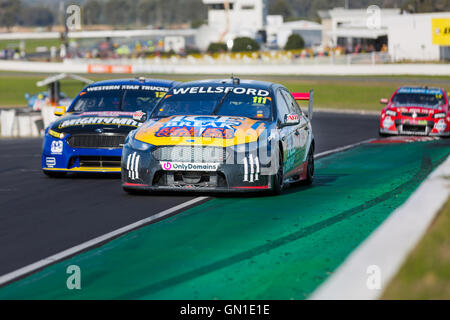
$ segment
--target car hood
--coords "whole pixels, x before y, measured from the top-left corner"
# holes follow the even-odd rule
[[[172,116],[167,118],[157,119],[152,119],[145,123],[136,133],[135,138],[140,141],[154,145],[201,145],[226,147],[246,143],[256,142],[260,136],[267,129],[267,122],[241,117],[217,116]]]
[[[86,133],[126,133],[138,127],[139,123],[133,120],[133,112],[86,112],[82,113],[74,113],[68,114],[62,118],[52,123],[50,127],[52,130],[69,134]]]
[[[400,113],[415,113],[420,114],[418,113],[432,115],[436,113],[444,112],[444,108],[437,108],[437,109],[420,106],[398,106],[392,105],[390,109],[392,109]]]

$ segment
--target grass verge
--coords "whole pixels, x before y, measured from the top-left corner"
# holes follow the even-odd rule
[[[382,296],[382,299],[400,299],[427,300],[450,299],[450,199],[443,208],[423,239],[419,244],[407,258],[400,270],[388,286]]]
[[[28,40],[24,40],[25,44],[25,52],[28,53],[35,53],[37,47],[47,47],[48,51],[53,46],[57,47],[58,49],[62,42],[58,39],[26,39]],[[0,50],[7,49],[15,50],[20,48],[20,40],[0,40]]]
[[[422,84],[433,85],[426,82],[428,78],[404,78],[388,77],[384,78],[362,77],[351,78],[347,77],[313,77],[309,78],[301,77],[293,77],[268,76],[264,77],[247,77],[252,79],[276,82],[283,84],[291,91],[308,91],[314,88],[314,108],[380,111],[383,106],[379,104],[380,98],[389,98],[398,86],[406,84],[413,85]],[[12,73],[4,74],[0,73],[0,107],[22,106],[26,104],[24,96],[26,92],[33,94],[46,89],[37,87],[35,83],[49,75],[41,75],[21,73]],[[62,91],[73,98],[83,87],[82,83],[67,80],[62,82]],[[183,81],[196,80],[206,78],[222,78],[218,76],[191,76],[169,75],[144,75],[148,77],[162,78]],[[130,75],[86,75],[96,81],[114,78],[134,77]]]
[[[36,83],[44,78],[43,77],[27,76],[0,76],[0,107],[22,107],[26,106],[27,102],[25,98],[25,93],[33,94],[47,90],[47,87],[37,87]],[[64,80],[62,83],[62,91],[71,97],[75,97],[84,85],[80,82],[72,80]]]

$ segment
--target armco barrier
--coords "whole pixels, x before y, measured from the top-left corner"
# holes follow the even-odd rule
[[[1,136],[4,137],[11,137],[16,136],[15,133],[17,133],[17,127],[16,110],[1,110],[0,114],[1,116]]]
[[[43,130],[44,126],[42,122],[42,116],[40,112],[33,112],[18,110],[12,109],[14,110],[1,110],[0,115],[0,137],[39,137]]]
[[[54,115],[55,107],[51,106],[44,106],[43,108],[42,106],[41,112],[44,128],[46,128],[53,122],[58,118]]]
[[[42,118],[40,114],[32,113],[23,113],[17,115],[18,129],[19,138],[20,137],[39,137],[40,135],[40,129],[38,125],[38,120],[39,122]]]
[[[111,65],[111,72],[142,73],[177,74],[207,74],[214,75],[234,73],[238,75],[350,75],[424,75],[435,76],[439,75],[446,76],[450,75],[450,64],[382,64],[334,65],[330,64],[314,65],[307,65],[287,63],[285,64],[266,64],[262,62],[260,64],[234,63],[199,64],[192,62],[179,63],[161,62],[160,63],[143,61],[130,63],[130,61],[117,61],[113,69],[111,61],[106,66],[108,72]],[[68,60],[62,63],[33,62],[19,61],[0,61],[0,70],[13,71],[51,73],[88,73],[91,62],[80,60]]]
[[[450,64],[431,64],[427,65],[419,64],[397,64],[367,65],[309,65],[287,64],[281,65],[247,64],[244,63],[240,64],[223,64],[207,65],[193,64],[189,65],[151,64],[139,64],[133,65],[133,72],[138,74],[143,73],[168,74],[191,74],[196,75],[200,74],[221,75],[227,74],[246,75],[299,75],[321,75],[344,76],[393,75],[417,75],[440,76],[448,76],[450,73]]]

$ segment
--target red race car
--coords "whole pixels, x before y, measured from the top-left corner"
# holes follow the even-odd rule
[[[381,103],[386,105],[381,114],[379,134],[382,136],[393,135],[411,135],[434,136],[450,136],[450,121],[449,102],[447,94],[444,89],[423,87],[408,87],[404,86],[397,89],[390,100],[385,99],[381,99]]]

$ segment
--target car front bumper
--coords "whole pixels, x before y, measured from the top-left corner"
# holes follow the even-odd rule
[[[422,120],[423,124],[421,123],[416,123],[413,121],[419,122],[419,121],[407,119],[406,121],[403,119],[397,119],[391,122],[394,124],[387,127],[383,121],[381,121],[379,131],[381,134],[396,135],[428,136],[445,137],[450,136],[450,127],[445,120],[435,121],[430,121]]]
[[[90,148],[72,148],[65,139],[57,139],[51,136],[47,135],[44,139],[42,155],[42,170],[52,172],[86,172],[109,173],[120,173],[121,169],[120,164],[122,152],[121,148],[102,149]]]
[[[190,163],[163,161],[157,160],[151,156],[151,152],[147,151],[140,151],[129,149],[126,144],[123,150],[122,163],[122,186],[126,189],[160,191],[184,191],[207,192],[241,192],[264,191],[271,190],[273,186],[273,173],[277,171],[270,167],[271,163],[277,163],[267,159],[262,161],[256,156],[248,154],[243,161],[205,164],[200,163],[194,164]]]

